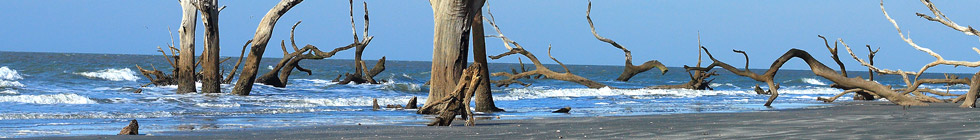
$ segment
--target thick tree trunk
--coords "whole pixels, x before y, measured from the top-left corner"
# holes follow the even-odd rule
[[[221,75],[219,68],[219,57],[220,50],[219,39],[219,30],[218,25],[219,9],[217,0],[199,0],[197,4],[198,8],[201,12],[202,20],[205,29],[204,46],[204,51],[201,59],[202,67],[202,76],[201,80],[202,86],[201,91],[204,93],[220,93]]]
[[[481,70],[478,74],[480,77],[484,77],[477,87],[475,93],[475,110],[479,112],[499,112],[504,110],[496,107],[493,100],[490,85],[491,83],[489,78],[490,76],[488,68],[489,66],[487,60],[485,45],[484,28],[482,20],[482,10],[477,10],[473,17],[472,26],[472,30],[474,62],[473,63],[482,65]]]
[[[466,67],[467,59],[469,33],[472,19],[475,14],[482,6],[484,0],[429,0],[433,10],[434,24],[433,55],[431,69],[430,89],[428,99],[424,105],[427,106],[433,102],[446,96],[451,92],[460,78],[462,71]],[[422,114],[431,114],[433,110],[418,110]]]
[[[261,58],[270,39],[274,27],[279,18],[290,9],[304,0],[282,0],[265,15],[259,24],[253,39],[252,46],[243,68],[242,73],[232,92],[233,94],[242,95],[249,95],[257,74]]]
[[[197,17],[197,9],[190,0],[181,0],[180,3],[182,7],[183,11],[181,26],[178,31],[180,38],[180,53],[177,60],[178,66],[176,75],[178,88],[176,93],[192,93],[196,92],[195,79],[194,75],[195,73],[195,59],[194,55],[195,47],[195,32]]]

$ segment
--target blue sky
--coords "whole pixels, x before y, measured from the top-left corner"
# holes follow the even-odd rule
[[[865,57],[864,44],[881,47],[875,62],[880,68],[914,70],[936,59],[926,54],[915,50],[900,40],[895,29],[883,16],[875,0],[791,1],[779,0],[745,1],[687,1],[605,0],[593,2],[593,17],[600,35],[612,39],[632,50],[636,64],[649,60],[659,60],[669,66],[691,65],[697,61],[697,35],[700,30],[703,45],[709,48],[717,58],[739,67],[744,63],[742,56],[729,51],[733,49],[746,50],[751,58],[751,68],[767,68],[775,58],[791,48],[805,49],[826,64],[836,67],[818,34],[826,36],[830,39],[843,38],[848,44],[860,48],[857,55]],[[0,1],[0,18],[4,29],[0,30],[1,51],[105,53],[124,54],[158,54],[155,47],[169,44],[168,25],[175,33],[180,21],[180,5],[174,0],[139,1],[125,0],[86,1],[64,0],[26,1]],[[492,0],[490,4],[500,26],[505,34],[540,56],[546,55],[548,43],[554,45],[553,55],[566,64],[611,65],[623,65],[623,52],[592,37],[585,19],[586,0],[539,0],[529,1],[507,0],[498,1]],[[389,60],[431,61],[432,35],[432,13],[428,1],[418,0],[368,1],[371,19],[370,34],[376,37],[365,52],[365,59],[376,59],[386,55]],[[298,20],[303,20],[296,33],[297,44],[315,44],[322,49],[328,49],[352,43],[347,1],[335,0],[326,1],[308,0],[289,11],[279,22],[265,57],[281,57],[278,40],[288,39],[289,27]],[[919,1],[885,1],[888,12],[910,36],[921,46],[930,48],[951,60],[980,61],[980,55],[970,49],[979,45],[977,36],[968,36],[937,23],[928,21],[915,16],[916,12],[929,13]],[[219,3],[229,7],[220,14],[221,56],[237,56],[244,41],[251,39],[259,20],[277,1],[225,1]],[[980,10],[973,9],[980,1],[935,1],[936,5],[951,19],[964,26],[980,24]],[[979,69],[940,66],[929,72],[956,72],[973,73]],[[488,53],[492,55],[506,51],[498,39],[488,39]],[[865,70],[841,50],[842,58],[850,70]],[[802,61],[789,62],[787,69],[807,69]],[[339,53],[335,58],[351,59],[354,51]],[[362,14],[360,1],[355,1],[355,17]],[[517,62],[515,56],[489,62]],[[203,36],[203,25],[198,25],[198,37]],[[358,18],[358,31],[363,23]]]

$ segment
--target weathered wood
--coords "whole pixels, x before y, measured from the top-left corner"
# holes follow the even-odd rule
[[[778,87],[772,80],[774,76],[781,66],[793,58],[799,58],[805,61],[811,69],[814,74],[825,78],[838,84],[856,87],[873,92],[887,99],[891,102],[900,105],[925,106],[929,105],[919,101],[908,97],[893,91],[889,87],[873,81],[868,81],[861,78],[851,78],[845,77],[815,59],[806,51],[795,49],[790,50],[776,60],[766,72],[762,75],[746,70],[739,70],[732,66],[722,62],[716,59],[708,52],[706,48],[702,47],[713,63],[705,68],[685,66],[685,69],[691,70],[700,69],[709,69],[713,67],[719,66],[737,75],[748,77],[761,82],[765,82],[769,85],[772,95],[765,105],[769,107],[778,95],[777,91]]]
[[[244,59],[244,55],[248,46],[252,41],[253,40],[249,40],[243,45],[242,50],[240,56],[239,56],[237,61],[230,73],[228,73],[228,74],[222,82],[224,84],[230,84],[232,80],[235,76],[236,72],[239,68],[243,59]]]
[[[218,0],[197,0],[195,4],[197,9],[201,11],[201,16],[205,31],[204,30],[205,37],[203,38],[204,46],[204,51],[201,57],[202,76],[200,80],[202,84],[201,92],[206,93],[221,93],[221,74],[219,65],[220,49],[220,40],[218,24],[219,11]]]
[[[509,51],[495,56],[488,56],[492,59],[498,59],[508,55],[521,54],[530,60],[535,65],[535,69],[530,71],[514,74],[503,72],[492,73],[491,76],[503,76],[508,77],[500,81],[505,81],[505,83],[518,83],[513,81],[517,79],[534,75],[544,75],[546,78],[558,80],[573,82],[580,84],[589,88],[601,88],[605,87],[614,88],[585,78],[571,73],[564,64],[551,57],[551,45],[549,45],[549,57],[564,68],[566,72],[562,73],[554,72],[543,65],[536,56],[525,50],[521,45],[505,36],[504,36],[499,28],[495,23],[492,12],[487,11],[489,18],[484,18],[496,31],[498,35],[487,37],[495,37],[500,39],[503,41],[504,45]],[[512,43],[515,47],[510,47]],[[501,82],[497,84],[500,86]]]
[[[180,47],[179,56],[177,60],[177,71],[175,74],[177,81],[178,88],[176,93],[192,93],[196,92],[195,63],[195,31],[197,19],[197,9],[194,5],[192,0],[179,0],[182,10],[182,15],[181,26],[178,31],[180,40]]]
[[[485,38],[484,35],[484,26],[482,20],[482,10],[477,10],[472,20],[472,42],[474,58],[473,59],[473,63],[478,63],[482,66],[479,75],[481,77],[490,77],[487,59]],[[490,86],[491,83],[489,78],[483,78],[479,85],[477,85],[475,95],[475,110],[479,112],[503,112],[504,110],[497,107],[494,102]]]
[[[569,113],[571,109],[571,107],[563,107],[565,108],[561,108],[557,110],[552,112],[553,113]]]
[[[413,96],[408,102],[405,107],[405,109],[416,109],[418,108],[417,103],[417,97]]]
[[[958,107],[967,108],[974,108],[976,107],[976,103],[978,96],[979,93],[980,95],[980,72],[977,72],[973,77],[970,83],[970,88],[969,90],[966,94],[964,102]]]
[[[135,120],[131,120],[129,124],[120,131],[117,135],[139,135],[138,128],[139,130],[139,127],[138,122],[134,119]]]
[[[471,28],[472,20],[477,10],[480,10],[483,5],[484,0],[429,0],[430,4],[433,10],[434,23],[433,48],[433,54],[431,67],[430,86],[429,95],[427,101],[423,106],[428,106],[438,99],[445,97],[451,93],[456,82],[459,81],[462,71],[466,66],[468,55],[469,32]],[[420,110],[420,114],[427,114],[436,113],[427,110]]]
[[[658,68],[663,75],[668,71],[667,67],[658,61],[656,60],[652,60],[645,62],[639,66],[633,65],[631,51],[612,40],[598,35],[595,28],[592,20],[590,16],[592,3],[589,1],[586,17],[590,26],[591,31],[595,38],[603,42],[608,43],[614,47],[620,49],[624,52],[625,56],[625,65],[623,73],[615,80],[622,81],[627,81],[637,74],[647,71],[653,68]]]
[[[475,125],[472,111],[469,108],[470,101],[474,94],[483,77],[479,76],[481,64],[474,64],[465,69],[459,82],[455,87],[452,93],[441,99],[434,102],[430,105],[428,104],[418,111],[427,110],[439,113],[434,121],[427,125],[432,126],[450,126],[456,115],[461,115],[462,117],[467,119],[466,126],[471,126]]]
[[[233,94],[240,95],[249,95],[256,77],[262,56],[269,41],[275,25],[279,18],[291,8],[303,1],[304,0],[282,0],[265,15],[258,26],[252,42],[251,50],[242,71],[242,73],[232,92]]]

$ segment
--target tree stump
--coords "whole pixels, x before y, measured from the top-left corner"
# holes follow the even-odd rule
[[[116,135],[136,135],[140,134],[138,132],[139,127],[138,122],[134,119],[135,120],[131,120],[129,124],[121,130],[119,134]]]

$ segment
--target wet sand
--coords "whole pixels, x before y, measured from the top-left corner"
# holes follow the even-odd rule
[[[440,127],[413,126],[395,125],[327,126],[285,128],[195,131],[182,131],[136,136],[118,136],[112,135],[98,136],[44,137],[31,139],[461,139],[600,139],[841,139],[970,139],[980,136],[980,109],[957,108],[958,104],[944,103],[930,104],[930,106],[906,108],[886,102],[849,102],[827,107],[757,112],[727,113],[710,113],[610,117],[586,117],[552,118],[517,120],[478,120],[476,127],[464,127],[461,120],[454,121],[454,126]]]

